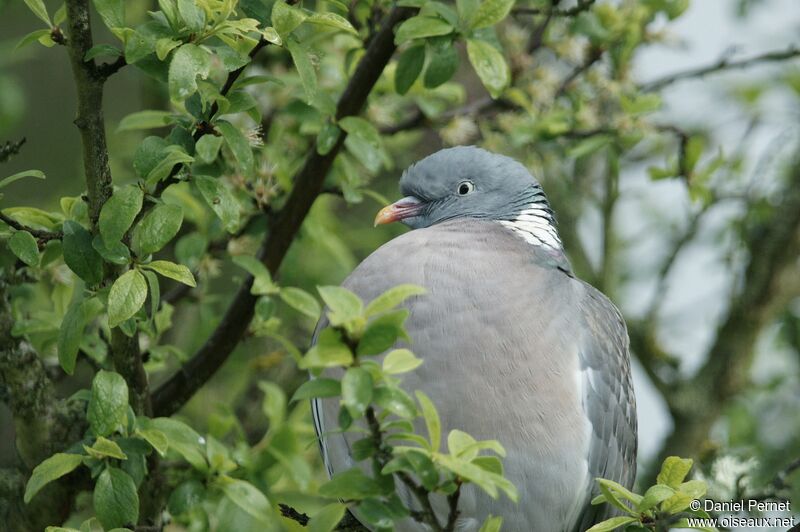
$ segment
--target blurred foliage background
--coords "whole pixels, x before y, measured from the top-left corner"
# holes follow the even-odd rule
[[[373,249],[404,230],[399,227],[371,228],[374,211],[396,195],[401,169],[441,147],[472,143],[519,159],[540,179],[558,216],[560,232],[578,275],[607,293],[621,307],[629,326],[635,360],[642,444],[640,484],[650,485],[664,456],[694,457],[715,498],[754,496],[798,499],[800,432],[800,176],[796,132],[800,86],[797,33],[800,11],[792,2],[747,0],[708,2],[672,0],[546,2],[519,0],[501,23],[471,36],[500,50],[508,67],[473,69],[463,39],[429,35],[403,42],[374,88],[361,115],[373,128],[345,145],[277,273],[276,282],[315,293],[315,286],[337,284]],[[244,89],[245,111],[227,117],[248,141],[255,158],[251,172],[243,172],[229,151],[219,171],[238,202],[242,223],[230,234],[195,190],[182,183],[166,189],[165,201],[183,206],[185,221],[174,241],[159,254],[190,267],[198,281],[195,289],[162,279],[165,331],[139,340],[153,390],[204,344],[247,275],[230,257],[256,254],[271,212],[281,209],[316,139],[322,139],[334,106],[366,44],[391,6],[385,2],[301,2],[302,9],[338,13],[349,20],[357,33],[305,24],[296,31],[315,80],[315,97],[284,46],[266,46],[247,68],[247,74],[268,76]],[[177,414],[198,432],[220,440],[258,485],[297,507],[315,507],[306,492],[323,480],[306,404],[284,404],[305,377],[290,355],[285,342],[306,349],[315,322],[276,298],[259,301],[255,319],[228,360]],[[73,124],[77,94],[65,48],[35,43],[15,49],[20,38],[42,25],[22,1],[0,1],[0,143],[25,141],[0,167],[3,177],[34,167],[45,172],[46,181],[23,179],[3,189],[2,209],[23,205],[60,213],[63,197],[77,197],[86,189],[80,136]],[[95,371],[110,364],[102,334],[86,340],[72,378],[58,367],[56,337],[75,280],[59,261],[33,275],[47,280],[43,285],[24,280],[14,288],[12,341],[28,341],[41,358],[59,398],[89,387]],[[167,136],[169,129],[121,125],[126,115],[143,110],[185,110],[188,104],[172,101],[165,81],[140,64],[123,67],[105,83],[104,106],[110,167],[116,187],[137,182],[136,155],[147,135]],[[11,409],[0,403],[0,467],[13,467],[19,460]],[[126,1],[126,25],[143,24],[156,2]],[[427,70],[409,87],[407,79],[415,45],[427,51]],[[263,451],[275,437],[292,438],[290,463]],[[779,28],[760,39],[738,38],[720,49],[724,36],[755,28]],[[270,11],[273,1],[240,1],[241,17]],[[93,11],[94,42],[119,43]],[[224,507],[218,527],[234,530],[245,517]],[[221,87],[230,66],[214,63],[207,84]],[[456,5],[444,1],[429,15],[444,21]],[[0,396],[7,404],[15,391],[0,385]],[[77,515],[87,514],[88,503],[79,499]],[[60,5],[45,1],[51,16]],[[4,250],[6,267],[16,259]]]

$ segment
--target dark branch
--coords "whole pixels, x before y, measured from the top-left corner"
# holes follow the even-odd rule
[[[301,513],[286,504],[280,503],[279,508],[281,515],[296,522],[302,526],[307,526],[310,520],[309,516],[305,513]]]
[[[540,14],[562,17],[572,17],[576,16],[592,7],[596,0],[579,0],[577,4],[573,7],[564,9],[550,8],[520,7],[512,9],[511,13],[513,16],[528,15],[542,15]]]
[[[676,82],[683,80],[703,77],[707,75],[723,71],[745,68],[759,64],[789,60],[800,56],[800,49],[793,45],[787,49],[782,51],[773,51],[740,60],[732,60],[728,57],[724,57],[710,65],[671,74],[655,80],[641,84],[640,89],[647,92],[656,91]]]
[[[252,317],[256,298],[250,292],[253,280],[250,276],[233,299],[220,323],[206,342],[183,367],[155,391],[153,398],[156,415],[170,415],[182,406],[219,368],[227,359],[246,330]],[[294,187],[284,207],[275,217],[270,230],[258,254],[271,273],[275,274],[311,206],[322,190],[325,178],[344,142],[344,132],[333,148],[325,155],[320,155],[313,146],[304,165],[294,179]],[[394,36],[394,26],[414,14],[415,9],[395,7],[387,16],[381,29],[375,36],[366,51],[338,103],[336,117],[338,119],[359,113],[365,104],[368,95],[395,51]]]
[[[0,163],[4,163],[13,156],[18,154],[21,148],[26,142],[26,138],[22,137],[19,141],[6,141],[0,148]]]
[[[558,98],[563,95],[574,81],[593,66],[597,62],[603,57],[603,48],[592,46],[589,50],[585,60],[578,66],[564,79],[555,93],[554,98]]]
[[[109,63],[105,63],[97,66],[96,70],[98,75],[104,80],[108,79],[109,77],[117,72],[127,65],[127,62],[124,56],[120,56],[118,59],[113,62]]]
[[[23,230],[28,232],[33,236],[41,241],[46,242],[50,240],[57,240],[63,238],[63,233],[60,231],[49,231],[34,229],[26,226],[0,211],[0,220],[16,230]]]
[[[103,93],[103,79],[98,76],[95,61],[84,61],[85,54],[93,47],[88,0],[71,0],[66,3],[69,44],[68,48],[76,87],[78,102],[78,112],[74,122],[80,131],[83,154],[83,162],[86,179],[90,219],[93,225],[97,222],[101,208],[112,192],[112,180],[109,165],[102,105]]]

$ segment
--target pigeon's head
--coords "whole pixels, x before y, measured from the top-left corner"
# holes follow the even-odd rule
[[[495,220],[514,220],[533,203],[537,203],[542,211],[551,214],[546,198],[538,182],[523,165],[510,158],[475,147],[460,146],[441,150],[412,165],[403,173],[400,183],[400,190],[405,197],[381,210],[374,221],[376,225],[399,221],[414,229],[427,227],[443,221],[459,218],[473,218]]]

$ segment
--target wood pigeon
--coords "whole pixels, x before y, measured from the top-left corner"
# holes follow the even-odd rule
[[[613,514],[608,505],[590,506],[596,477],[608,478],[630,488],[635,478],[637,439],[636,411],[630,371],[629,344],[625,324],[618,310],[603,294],[574,276],[557,233],[554,216],[542,188],[524,166],[510,158],[473,147],[456,147],[438,151],[405,170],[399,186],[405,197],[379,211],[375,224],[399,221],[414,229],[384,244],[361,263],[343,284],[367,302],[392,287],[406,282],[426,287],[427,294],[406,301],[411,348],[425,363],[405,377],[403,384],[408,391],[423,390],[439,409],[445,435],[451,429],[462,429],[479,440],[498,439],[508,451],[504,463],[506,475],[519,489],[519,504],[501,498],[495,501],[475,486],[467,486],[460,495],[458,531],[478,531],[487,515],[502,515],[504,532],[582,531]],[[354,467],[350,448],[363,434],[337,432],[338,399],[322,399],[312,403],[315,426],[330,475]],[[399,531],[422,531],[426,528],[408,518],[396,526]],[[441,521],[447,514],[446,500],[433,500]]]

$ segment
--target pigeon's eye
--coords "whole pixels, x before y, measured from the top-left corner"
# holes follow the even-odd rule
[[[469,194],[475,190],[475,187],[473,183],[469,181],[462,181],[458,186],[458,194],[463,196]]]

